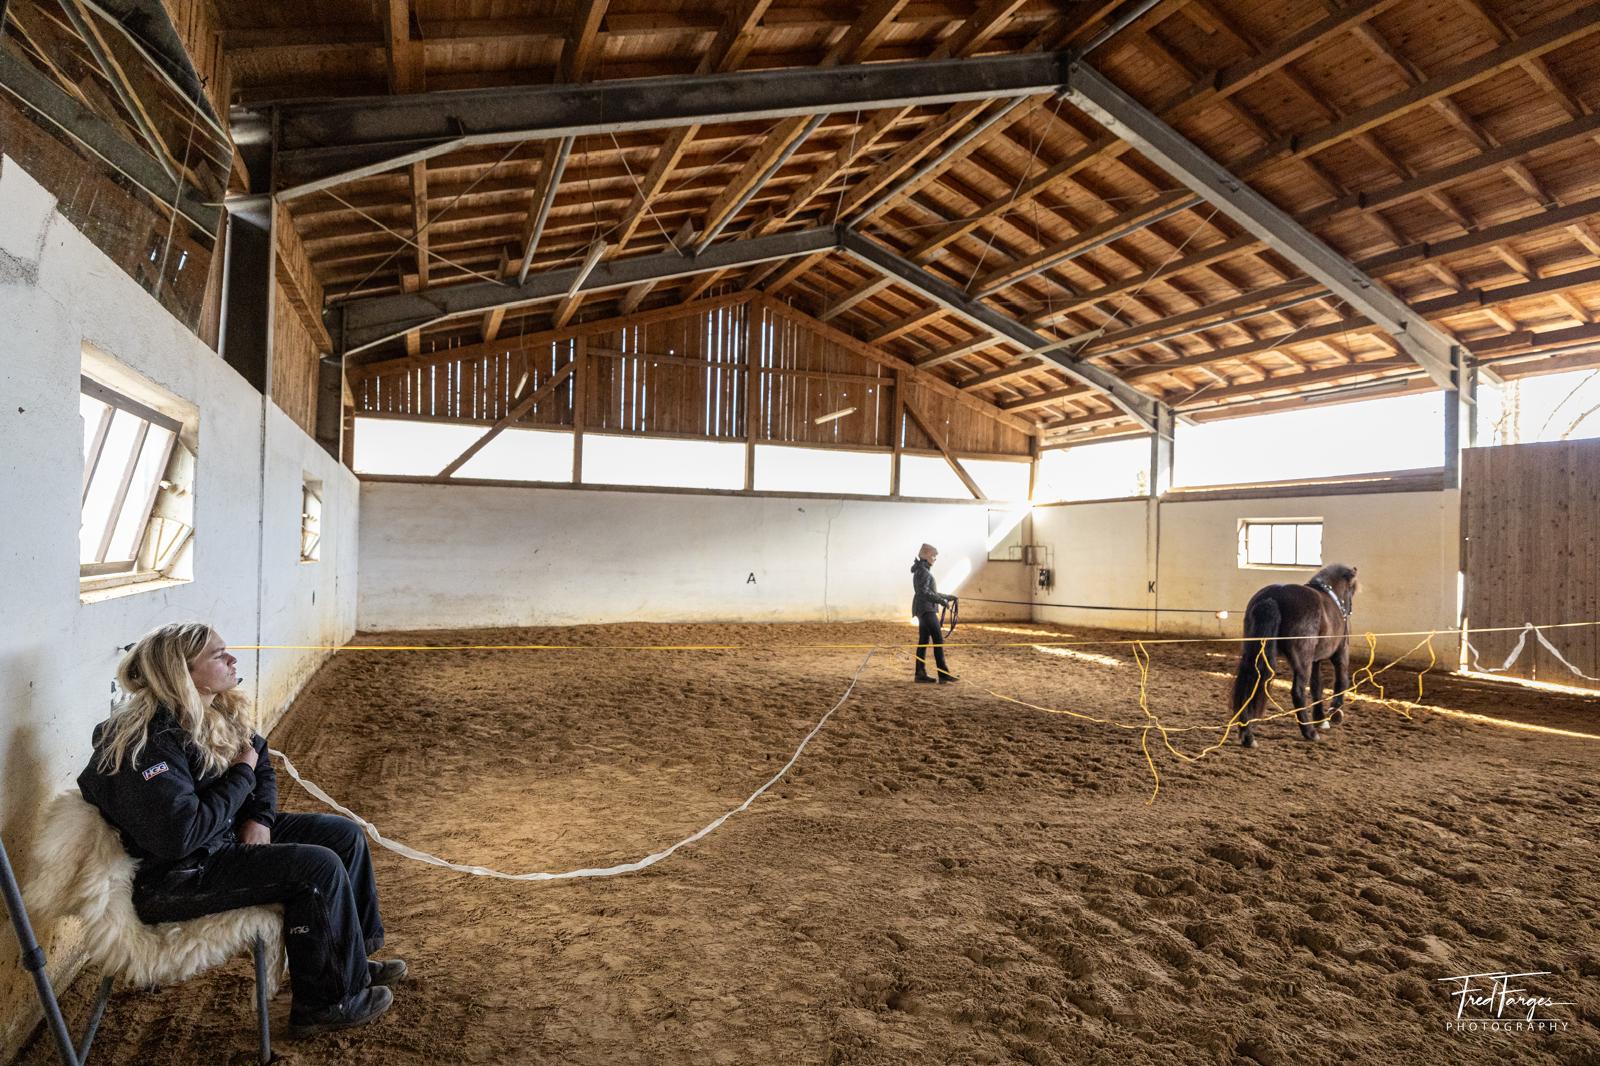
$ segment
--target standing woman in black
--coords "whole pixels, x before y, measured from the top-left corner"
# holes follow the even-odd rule
[[[919,624],[919,637],[916,658],[915,682],[932,684],[935,680],[927,671],[927,656],[929,644],[933,649],[937,671],[937,681],[944,684],[960,679],[947,669],[940,623],[940,607],[957,603],[957,597],[938,593],[931,569],[939,554],[935,546],[924,543],[911,567],[914,593],[912,611]]]

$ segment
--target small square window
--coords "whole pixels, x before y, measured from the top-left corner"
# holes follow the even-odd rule
[[[1279,520],[1240,520],[1238,534],[1238,567],[1293,567],[1316,568],[1322,565],[1322,519]]]
[[[301,514],[300,558],[302,562],[320,561],[322,504],[321,497],[321,482],[308,480],[303,483],[302,493]]]

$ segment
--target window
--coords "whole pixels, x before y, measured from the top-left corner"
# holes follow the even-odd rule
[[[602,484],[734,490],[743,489],[745,480],[746,448],[744,443],[640,437],[607,436],[590,434],[584,437],[582,480],[586,484]]]
[[[355,420],[353,467],[357,473],[433,477],[487,433],[489,425],[469,425],[417,420],[359,417]],[[566,431],[507,428],[454,472],[454,477],[466,479],[571,482],[572,475],[573,437]]]
[[[1351,402],[1191,425],[1181,421],[1175,428],[1174,486],[1181,487],[1251,484],[1439,467],[1443,461],[1443,393],[1431,392],[1418,395]]]
[[[973,500],[974,496],[942,456],[925,456],[909,454],[901,454],[900,495],[910,497]]]
[[[167,508],[158,508],[160,494],[178,489],[168,477],[182,424],[84,376],[80,383],[80,414],[83,428],[84,464],[81,492],[80,577],[98,585],[120,583],[96,580],[114,575],[133,577],[152,576],[166,567],[187,542],[188,524]]]
[[[320,560],[322,503],[321,498],[322,482],[307,479],[302,485],[300,557],[302,562],[314,562]]]
[[[1317,568],[1322,565],[1322,519],[1289,519],[1255,520],[1240,520],[1238,535],[1238,564],[1240,568],[1269,567],[1298,567]]]
[[[887,495],[890,488],[891,452],[862,452],[773,445],[756,445],[755,487],[758,491],[845,494]]]
[[[1040,459],[1039,475],[1034,497],[1035,502],[1077,501],[1124,498],[1145,495],[1148,491],[1151,448],[1149,436],[1094,443],[1044,451]]]
[[[1600,436],[1600,370],[1581,370],[1555,374],[1517,378],[1498,386],[1485,381],[1478,387],[1478,445],[1483,446],[1572,440]]]

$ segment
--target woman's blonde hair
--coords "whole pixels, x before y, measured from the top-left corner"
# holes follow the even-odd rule
[[[101,773],[112,774],[126,761],[135,762],[148,741],[151,721],[163,707],[176,717],[192,748],[200,755],[208,772],[221,774],[251,736],[250,700],[238,687],[216,695],[208,707],[196,689],[190,673],[190,664],[201,655],[214,632],[208,625],[194,622],[163,625],[140,638],[118,663],[117,681],[126,696],[107,721],[102,736],[103,749],[97,767]]]

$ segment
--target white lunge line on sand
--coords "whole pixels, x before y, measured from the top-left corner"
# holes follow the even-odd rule
[[[1536,625],[1529,621],[1523,628],[1514,647],[1500,668],[1484,667],[1480,664],[1478,651],[1466,640],[1466,647],[1471,656],[1474,670],[1481,673],[1497,673],[1507,671],[1520,657],[1526,644],[1528,633],[1531,631],[1545,648],[1570,671],[1577,676],[1592,681],[1600,681],[1600,677],[1591,676],[1576,667],[1559,651]]]
[[[472,875],[518,881],[548,881],[589,877],[608,877],[642,870],[670,856],[679,849],[708,835],[733,815],[749,808],[753,802],[782,778],[794,765],[805,748],[828,720],[849,698],[864,668],[875,653],[875,649],[864,656],[843,694],[801,741],[788,761],[767,781],[738,806],[724,813],[694,833],[662,850],[635,861],[604,868],[590,868],[558,872],[532,872],[513,874],[479,866],[454,863],[384,837],[375,825],[336,801],[317,785],[303,778],[286,755],[274,749],[271,753],[279,758],[290,777],[323,803],[360,824],[377,844],[404,857]]]

